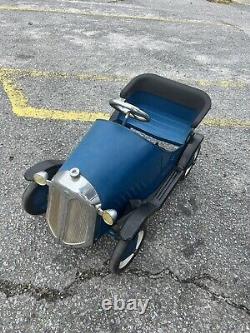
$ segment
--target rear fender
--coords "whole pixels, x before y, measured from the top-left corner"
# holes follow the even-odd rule
[[[191,157],[196,150],[199,146],[203,140],[204,138],[201,134],[197,133],[195,133],[190,139],[179,160],[177,166],[177,170],[180,171],[184,171],[187,166],[189,162]]]
[[[127,241],[133,239],[136,235],[148,217],[152,215],[157,209],[157,207],[149,202],[147,202],[132,211],[118,221],[118,225],[121,225],[121,230],[120,228],[119,234],[120,238]]]

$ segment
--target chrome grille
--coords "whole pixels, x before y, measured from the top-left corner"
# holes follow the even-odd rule
[[[93,235],[94,231],[93,227],[95,227],[96,214],[96,210],[84,201],[79,201],[79,199],[71,199],[68,203],[67,214],[64,237],[63,241],[68,244],[75,244],[75,243],[79,244],[88,242],[88,235]],[[86,245],[91,245],[93,240],[91,240],[91,244]]]
[[[82,246],[88,246],[93,244],[97,212],[95,208],[82,194],[83,192],[76,192],[74,187],[73,192],[69,187],[71,186],[63,186],[62,176],[57,178],[61,181],[53,180],[49,188],[49,194],[47,214],[47,221],[52,232],[55,237],[62,242],[69,245]]]
[[[62,193],[57,189],[54,187],[50,187],[49,192],[49,197],[47,215],[47,220],[49,224],[50,228],[52,232],[55,237],[59,237],[60,229],[59,221],[60,207],[61,206],[60,202],[61,202],[63,198],[61,198],[63,193]]]

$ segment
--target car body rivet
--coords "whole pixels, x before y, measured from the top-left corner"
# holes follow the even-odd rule
[[[72,168],[70,171],[70,175],[72,178],[76,178],[80,176],[80,170],[77,168]]]

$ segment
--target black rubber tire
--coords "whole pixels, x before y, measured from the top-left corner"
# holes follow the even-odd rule
[[[146,229],[145,225],[143,225],[137,234],[134,239],[129,241],[119,240],[115,248],[112,256],[110,262],[110,268],[112,273],[118,274],[125,270],[131,263],[134,259],[139,251],[143,243],[146,233]],[[135,238],[138,237],[138,236],[141,231],[143,231],[143,236],[138,248],[133,252],[131,252],[129,256],[127,258],[131,255],[133,254],[132,258],[129,261],[124,267],[120,268],[121,259],[123,255],[130,243],[131,242],[135,241]]]
[[[201,145],[199,145],[191,157],[184,171],[183,170],[183,174],[180,179],[183,180],[187,178],[196,162],[198,157],[200,153],[201,147]]]
[[[33,215],[41,215],[45,213],[47,208],[47,206],[48,186],[40,186],[35,183],[33,181],[29,183],[29,184],[25,190],[22,197],[22,204],[24,209],[28,214]]]

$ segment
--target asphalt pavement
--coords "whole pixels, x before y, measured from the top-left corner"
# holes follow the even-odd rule
[[[164,0],[83,1],[51,0],[39,1],[0,1],[0,170],[0,333],[21,333],[136,332],[250,332],[250,278],[249,175],[250,169],[249,136],[250,119],[249,112],[249,63],[250,7],[248,1],[234,2],[230,5],[218,4],[202,0]],[[211,97],[213,106],[199,130],[205,137],[200,158],[188,178],[177,185],[162,209],[149,220],[147,235],[141,252],[125,272],[118,276],[108,273],[108,261],[115,245],[111,239],[105,237],[89,249],[72,249],[56,243],[48,229],[44,217],[33,218],[24,212],[21,205],[21,197],[26,185],[23,176],[25,169],[40,160],[52,158],[65,158],[89,128],[97,113],[105,117],[111,112],[107,100],[118,96],[121,89],[133,76],[145,72],[152,72],[204,89]],[[139,309],[103,310],[102,303],[104,299],[149,300],[144,314],[140,314]]]

